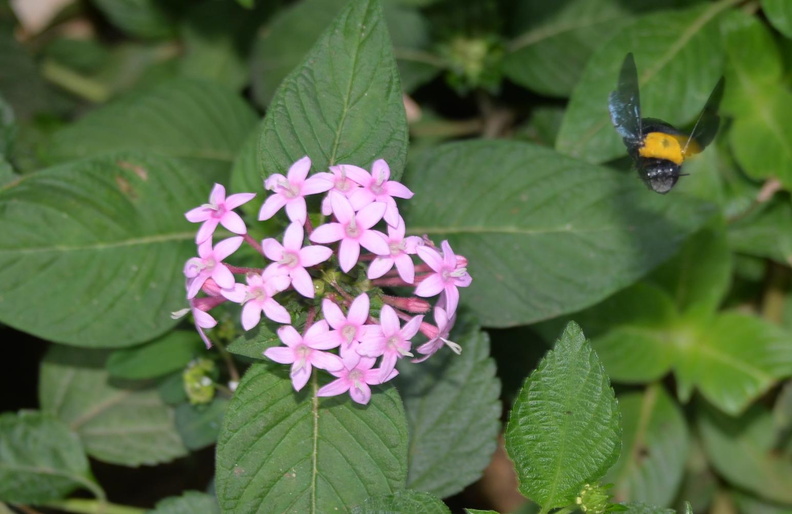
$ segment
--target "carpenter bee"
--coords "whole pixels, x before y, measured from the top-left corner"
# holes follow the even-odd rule
[[[698,119],[689,135],[658,119],[641,117],[638,78],[633,53],[628,53],[623,61],[616,90],[609,94],[609,109],[612,122],[627,148],[630,155],[641,178],[649,188],[658,193],[664,194],[671,190],[682,174],[681,169],[683,162],[688,158],[700,152],[715,138],[719,125],[718,106],[723,95],[724,79],[719,80],[709,97]]]

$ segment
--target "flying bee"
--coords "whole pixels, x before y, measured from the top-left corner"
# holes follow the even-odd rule
[[[717,110],[723,93],[724,79],[720,79],[711,93],[698,119],[689,135],[658,119],[641,117],[638,78],[633,53],[628,53],[623,61],[616,90],[609,94],[609,109],[612,122],[627,148],[639,175],[649,188],[656,192],[664,194],[671,190],[682,174],[681,169],[683,162],[688,158],[700,152],[715,138],[719,125]]]

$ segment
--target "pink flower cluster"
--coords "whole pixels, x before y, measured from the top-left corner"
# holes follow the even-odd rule
[[[354,401],[365,405],[371,399],[370,385],[382,384],[397,375],[396,361],[411,356],[416,363],[425,360],[445,345],[460,354],[461,348],[449,339],[459,300],[459,288],[471,284],[465,257],[456,256],[446,240],[438,248],[426,237],[408,236],[395,199],[410,199],[414,194],[399,182],[390,180],[390,169],[383,159],[373,163],[371,172],[353,165],[341,164],[309,177],[311,162],[307,155],[293,164],[286,175],[272,174],[263,184],[271,193],[260,208],[259,220],[268,220],[284,209],[289,221],[281,242],[271,237],[259,243],[248,235],[244,220],[232,210],[251,200],[256,195],[246,192],[226,197],[225,187],[216,183],[207,203],[186,213],[187,220],[201,224],[196,237],[198,256],[188,260],[184,268],[187,295],[197,330],[208,347],[212,345],[205,331],[218,323],[208,311],[226,302],[241,304],[241,326],[248,331],[261,323],[262,316],[282,325],[276,332],[283,345],[267,349],[263,355],[276,362],[291,365],[291,378],[295,390],[302,390],[316,367],[337,378],[319,389],[318,396],[333,396],[348,392]],[[266,260],[262,269],[229,265],[226,260],[246,242]],[[330,220],[314,228],[309,218],[305,196],[325,193],[320,212]],[[305,319],[302,334],[292,324],[292,314],[283,306],[285,298],[297,299]],[[413,297],[389,296],[382,289],[413,287]],[[213,244],[214,233],[220,225],[235,235]],[[431,309],[429,297],[438,297],[434,310],[434,325],[424,321],[424,314]],[[412,339],[420,332],[427,340],[414,349],[420,356],[415,358]],[[244,283],[237,282],[236,275],[244,275]],[[423,261],[416,265],[413,256]],[[378,229],[383,225],[387,234]]]

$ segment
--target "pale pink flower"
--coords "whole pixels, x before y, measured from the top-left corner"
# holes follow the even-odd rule
[[[361,184],[368,183],[371,179],[369,172],[362,168],[352,165],[342,164],[328,167],[332,173],[323,172],[315,174],[314,176],[330,182],[333,185],[331,191],[337,192],[348,198],[354,191],[361,188]],[[332,213],[332,208],[329,194],[322,200],[321,211],[323,215],[328,216]]]
[[[390,225],[395,226],[398,222],[399,212],[394,197],[409,199],[415,194],[400,182],[390,180],[390,170],[386,161],[379,159],[373,163],[369,182],[360,184],[364,187],[355,191],[349,198],[355,210],[359,210],[364,206],[373,202],[385,205],[384,219]]]
[[[246,276],[247,285],[239,284],[234,284],[233,288],[226,288],[221,292],[224,297],[233,302],[243,304],[241,319],[243,328],[248,331],[260,322],[262,311],[270,320],[280,323],[291,323],[289,312],[272,297],[289,286],[289,278],[270,270],[265,270],[262,274],[250,273]]]
[[[269,348],[262,353],[273,361],[283,364],[292,364],[290,375],[295,390],[300,391],[305,385],[310,377],[313,366],[321,369],[339,371],[344,367],[342,360],[336,355],[323,351],[333,349],[336,345],[332,338],[328,337],[328,324],[323,319],[310,327],[302,337],[291,325],[284,326],[278,329],[279,339],[287,346]]]
[[[423,355],[421,358],[412,360],[412,362],[421,362],[427,359],[444,346],[448,346],[455,354],[460,354],[462,350],[460,345],[450,340],[450,333],[454,325],[456,317],[455,314],[449,317],[446,311],[440,307],[435,307],[434,312],[434,317],[437,333],[427,342],[417,348],[417,352]]]
[[[349,352],[342,356],[344,367],[337,371],[329,370],[337,379],[320,388],[317,393],[319,397],[340,395],[348,391],[354,402],[361,404],[366,404],[370,401],[371,395],[370,385],[380,384],[395,377],[399,372],[394,369],[383,381],[381,369],[372,369],[376,359],[361,356],[353,352]]]
[[[233,233],[242,235],[247,232],[244,222],[240,216],[232,210],[251,200],[256,195],[252,193],[241,193],[232,195],[227,198],[224,186],[220,184],[215,184],[209,198],[209,202],[191,210],[184,214],[187,220],[194,223],[203,222],[196,235],[196,244],[200,244],[211,237],[219,223]]]
[[[417,254],[434,272],[422,280],[415,290],[415,295],[423,297],[429,297],[444,293],[446,301],[446,310],[451,317],[456,311],[458,304],[459,296],[458,287],[468,287],[472,280],[465,267],[461,266],[447,241],[442,241],[443,256],[436,250],[428,246],[417,246]]]
[[[415,267],[410,255],[416,253],[416,248],[421,242],[421,238],[416,236],[410,236],[405,239],[405,224],[403,219],[399,215],[398,222],[395,226],[387,225],[388,235],[387,240],[390,251],[390,254],[385,256],[377,256],[372,262],[369,267],[367,275],[368,279],[375,279],[381,277],[390,270],[395,265],[401,278],[408,284],[412,284],[414,280]]]
[[[357,350],[359,354],[368,357],[374,357],[383,356],[380,366],[382,379],[386,378],[394,370],[397,360],[406,356],[412,357],[414,355],[410,352],[411,344],[410,340],[417,334],[424,316],[415,316],[402,327],[394,309],[388,305],[383,305],[380,315],[380,326],[381,332],[379,336],[361,343]]]
[[[305,268],[316,265],[329,259],[332,254],[332,249],[322,246],[307,246],[303,248],[304,229],[299,223],[291,223],[285,231],[282,245],[274,238],[265,239],[262,243],[262,248],[265,256],[273,261],[267,268],[274,268],[279,273],[288,276],[293,287],[302,295],[309,298],[314,298],[314,287],[311,277]]]
[[[210,348],[212,343],[204,331],[206,329],[212,328],[217,325],[217,322],[207,311],[226,300],[221,298],[213,297],[203,297],[189,300],[190,307],[171,313],[171,319],[179,319],[186,315],[188,312],[192,312],[195,327],[206,347]]]
[[[316,228],[311,235],[309,239],[314,242],[321,243],[330,243],[341,240],[338,254],[340,267],[344,272],[348,272],[356,264],[360,254],[360,247],[362,246],[373,253],[379,255],[386,255],[390,252],[385,235],[370,228],[381,220],[385,208],[383,204],[372,203],[356,213],[347,199],[338,193],[331,192],[330,196],[334,214],[338,222],[327,223]]]
[[[334,330],[330,332],[337,342],[337,346],[341,346],[342,350],[349,350],[353,345],[377,336],[380,328],[376,325],[367,325],[370,307],[370,299],[366,293],[361,293],[351,304],[346,317],[339,307],[332,300],[325,298],[322,303],[322,311],[325,319]]]
[[[190,259],[185,263],[184,273],[187,278],[187,298],[191,299],[199,292],[204,282],[211,277],[220,288],[231,288],[234,284],[234,278],[232,272],[221,262],[227,257],[236,251],[241,245],[244,237],[236,236],[221,241],[213,247],[211,238],[199,244],[198,249],[199,257]]]
[[[259,213],[259,220],[268,220],[285,205],[289,220],[303,225],[307,218],[307,208],[304,196],[325,192],[332,187],[332,183],[317,177],[307,178],[311,165],[310,157],[305,156],[291,166],[286,177],[280,174],[272,174],[265,181],[265,189],[275,192],[265,200]]]

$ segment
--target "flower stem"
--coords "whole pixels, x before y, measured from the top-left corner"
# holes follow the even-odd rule
[[[243,236],[244,240],[259,253],[263,255],[263,251],[260,243],[258,242],[254,239],[247,233],[246,232]]]

